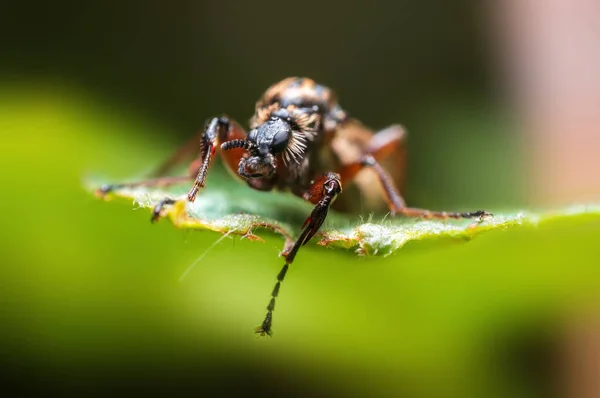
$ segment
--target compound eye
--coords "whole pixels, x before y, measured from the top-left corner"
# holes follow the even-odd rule
[[[272,142],[272,154],[276,154],[280,153],[286,149],[290,136],[288,131],[286,130],[279,130],[274,136]]]
[[[248,137],[247,139],[252,142],[256,142],[257,138],[258,132],[256,129],[254,129],[249,132]]]

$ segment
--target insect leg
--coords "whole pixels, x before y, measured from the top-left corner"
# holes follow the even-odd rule
[[[192,176],[191,178],[194,182],[186,198],[190,202],[194,202],[200,189],[204,187],[208,170],[212,160],[220,144],[232,141],[243,141],[246,135],[246,133],[242,127],[234,121],[230,121],[227,117],[213,117],[207,124],[203,132],[200,144],[200,156],[192,164],[189,169]],[[235,148],[235,149],[222,153],[226,164],[230,168],[237,167],[239,160],[245,152],[245,148]],[[162,208],[166,205],[171,205],[175,203],[173,200],[166,199],[157,204],[153,210],[152,221],[157,221],[160,217]]]
[[[100,197],[104,197],[109,193],[120,189],[142,187],[165,187],[193,180],[193,176],[171,176],[169,177],[163,177],[146,180],[138,181],[130,183],[110,184],[104,185],[96,191],[96,195]]]
[[[96,196],[103,197],[113,191],[125,188],[146,187],[165,187],[193,180],[197,171],[191,165],[190,172],[191,176],[166,176],[164,175],[178,165],[194,152],[197,152],[200,146],[201,134],[196,134],[191,139],[179,148],[165,161],[150,174],[151,178],[144,180],[129,183],[107,184],[102,186],[96,192]]]
[[[383,161],[403,146],[406,135],[404,128],[399,125],[393,125],[373,135],[364,150],[363,155],[371,155],[376,161]],[[341,176],[342,183],[349,182],[353,180],[359,172],[366,167],[363,157],[361,157],[355,161],[343,165],[338,171]],[[403,203],[404,199],[398,194],[398,199]],[[394,184],[394,178],[389,178],[391,184]]]
[[[195,154],[199,152],[203,132],[202,130],[193,135],[188,141],[183,144],[168,158],[153,171],[149,176],[156,177],[163,176],[172,171],[174,167],[178,166]]]
[[[182,163],[188,157],[199,150],[203,131],[196,134],[188,141],[182,145],[166,160],[160,165],[150,174],[148,179],[130,183],[112,184],[107,184],[98,189],[95,193],[100,197],[104,197],[109,193],[119,189],[141,187],[165,187],[176,184],[193,180],[197,172],[191,165],[190,170],[191,177],[185,176],[178,177],[164,176],[175,167]]]
[[[330,205],[334,201],[338,194],[342,192],[342,188],[339,174],[333,173],[328,173],[315,182],[311,188],[304,196],[305,199],[310,201],[316,205],[302,227],[303,231],[292,248],[285,256],[286,260],[283,267],[277,276],[277,281],[271,294],[271,298],[267,308],[267,313],[261,326],[257,327],[255,332],[262,336],[272,334],[272,321],[276,298],[278,297],[281,285],[287,273],[289,266],[293,261],[299,249],[309,241],[321,227],[328,213]]]
[[[229,128],[230,124],[229,119],[222,117],[214,117],[208,124],[203,133],[201,143],[201,156],[202,162],[195,180],[194,184],[188,194],[188,199],[191,203],[194,201],[200,188],[204,187],[207,173],[209,165],[219,143],[219,139]]]
[[[208,120],[204,129],[194,134],[188,141],[183,144],[167,159],[154,170],[149,176],[156,177],[163,176],[191,156],[198,153],[201,149],[201,145],[203,144],[203,138],[206,130],[215,118]],[[227,121],[225,117],[218,118],[223,122]]]
[[[410,217],[415,217],[427,219],[441,219],[443,220],[451,218],[455,219],[468,218],[477,218],[482,219],[486,216],[491,216],[492,214],[484,210],[480,210],[469,212],[457,212],[435,211],[424,209],[406,207],[406,203],[395,186],[390,176],[385,170],[375,159],[372,155],[365,155],[361,160],[364,167],[370,167],[376,173],[384,191],[387,203],[392,215],[401,214]]]
[[[172,205],[176,203],[176,200],[171,198],[165,198],[156,204],[153,209],[152,212],[151,222],[153,223],[159,220],[161,216],[162,209],[163,209],[165,205]]]
[[[342,177],[342,181],[347,181],[352,179],[358,172],[364,168],[369,167],[375,172],[380,182],[384,192],[387,203],[392,215],[401,214],[410,217],[416,217],[428,219],[446,219],[477,218],[481,219],[486,216],[491,216],[492,214],[483,210],[479,210],[471,212],[457,212],[435,211],[423,209],[407,207],[404,199],[397,188],[392,178],[388,173],[381,165],[378,160],[383,160],[394,151],[395,148],[402,144],[405,136],[404,131],[400,126],[392,126],[374,135],[366,153],[358,161],[343,166],[339,172]]]

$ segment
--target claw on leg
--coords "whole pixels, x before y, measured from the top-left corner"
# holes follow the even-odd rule
[[[103,199],[110,193],[119,188],[119,185],[113,184],[115,185],[104,184],[106,185],[103,185],[95,191],[95,194],[97,198]]]
[[[95,193],[99,198],[103,198],[107,195],[118,190],[129,188],[148,187],[166,187],[186,182],[188,182],[194,178],[187,176],[171,176],[169,177],[163,177],[159,178],[119,184],[106,184],[97,189]]]
[[[380,182],[389,208],[392,215],[400,214],[409,217],[428,219],[433,219],[446,220],[450,218],[455,219],[472,219],[476,218],[482,221],[485,217],[492,216],[488,211],[481,210],[470,212],[457,212],[435,211],[424,209],[407,207],[404,199],[401,195],[390,176],[387,172],[372,155],[367,154],[357,162],[347,165],[342,169],[341,174],[348,178],[352,177],[361,169],[367,167],[371,168],[376,174]]]
[[[427,219],[433,219],[446,220],[451,218],[454,219],[476,219],[480,222],[484,220],[487,217],[493,216],[493,214],[483,210],[479,210],[471,212],[456,212],[436,211],[432,211],[424,209],[405,207],[401,207],[399,208],[392,208],[392,212],[395,214],[401,214],[406,216]]]
[[[161,218],[162,212],[162,211],[166,205],[172,205],[178,202],[174,199],[170,198],[165,198],[156,204],[152,210],[151,223],[153,223],[157,222]]]

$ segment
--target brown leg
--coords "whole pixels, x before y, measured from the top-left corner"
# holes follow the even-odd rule
[[[303,197],[316,205],[310,216],[306,220],[302,228],[303,230],[301,234],[290,251],[285,255],[286,261],[283,267],[277,277],[277,282],[271,294],[271,299],[267,307],[267,313],[265,318],[261,325],[255,331],[261,336],[272,335],[272,319],[275,306],[275,301],[279,294],[280,288],[288,270],[289,266],[293,261],[300,247],[306,244],[312,238],[322,225],[328,213],[329,207],[336,197],[342,190],[340,178],[339,174],[333,173],[328,173],[314,183],[310,190]]]
[[[224,117],[215,117],[208,122],[202,134],[200,144],[200,157],[193,162],[189,168],[190,176],[186,177],[186,181],[194,180],[194,183],[187,196],[187,201],[194,202],[200,188],[205,186],[206,175],[212,159],[215,154],[220,141],[224,140],[230,132],[230,120]],[[169,198],[165,198],[155,205],[152,212],[151,222],[155,222],[160,219],[163,208],[167,205],[172,205],[176,203],[176,200]]]
[[[365,154],[371,155],[375,160],[382,161],[404,144],[406,133],[403,127],[399,125],[393,125],[373,135],[367,147]],[[358,161],[344,165],[339,172],[343,182],[350,181],[365,167],[361,158]]]
[[[219,138],[223,137],[229,129],[230,123],[228,119],[223,117],[215,117],[209,122],[202,135],[201,148],[201,156],[202,162],[193,185],[188,194],[188,199],[190,202],[194,202],[200,188],[204,187],[207,173],[211,160],[214,155],[219,144]]]
[[[482,219],[486,216],[491,216],[492,214],[483,210],[479,210],[472,212],[457,212],[435,211],[424,209],[406,207],[405,201],[396,187],[393,180],[377,160],[382,160],[391,153],[395,147],[403,143],[404,131],[399,127],[393,126],[374,135],[370,146],[367,153],[358,161],[344,166],[339,173],[342,177],[342,181],[348,181],[354,178],[359,171],[366,167],[370,167],[376,174],[383,188],[388,206],[392,215],[401,214],[410,217],[416,217],[428,219],[444,219],[452,218],[456,219],[465,218],[477,218]]]
[[[193,138],[183,145],[169,158],[162,164],[156,168],[154,172],[150,173],[151,178],[146,179],[129,183],[111,184],[104,185],[96,191],[96,196],[103,197],[113,191],[124,188],[147,187],[165,187],[181,183],[192,181],[196,175],[200,165],[198,158],[192,162],[189,167],[189,176],[164,176],[175,167],[180,164],[193,153],[198,151],[200,142],[200,135],[196,134]]]
[[[211,119],[204,129],[201,139],[200,152],[200,156],[190,165],[189,170],[194,181],[193,185],[188,194],[186,199],[190,202],[194,202],[199,190],[205,186],[206,178],[210,164],[217,152],[217,148],[221,145],[222,152],[220,154],[228,167],[236,171],[240,160],[246,151],[245,130],[236,122],[225,117],[216,117]],[[166,198],[155,206],[152,215],[152,222],[158,221],[161,215],[161,210],[167,205],[171,205],[175,203],[174,199]]]
[[[172,171],[177,166],[185,162],[200,151],[200,146],[203,130],[197,133],[185,143],[178,148],[173,154],[155,169],[150,175],[152,177],[159,177],[164,176]]]
[[[200,154],[203,147],[204,142],[203,137],[215,121],[217,119],[219,124],[226,125],[229,121],[230,127],[226,135],[219,136],[219,141],[223,142],[235,139],[244,138],[245,133],[239,125],[233,121],[228,120],[224,117],[223,117],[210,119],[206,124],[205,127],[177,149],[172,155],[154,170],[150,175],[152,177],[160,177],[170,172],[175,167],[183,163],[193,155]],[[199,170],[194,170],[193,173],[195,177]],[[201,159],[195,159],[199,161]],[[235,165],[237,168],[237,163]]]
[[[214,117],[206,126],[199,141],[200,156],[191,163],[188,169],[189,176],[165,177],[125,184],[106,185],[97,191],[97,195],[105,195],[114,189],[142,186],[167,186],[182,182],[194,181],[194,184],[188,194],[186,200],[193,202],[200,188],[205,186],[206,175],[219,143],[241,141],[246,135],[244,129],[235,122],[223,117]],[[244,148],[233,148],[222,155],[228,167],[237,169],[237,164],[245,152]],[[190,152],[191,141],[172,156],[159,170],[165,170],[175,165]],[[151,221],[156,221],[160,218],[162,210],[165,206],[175,204],[175,199],[167,198],[158,203],[153,210]]]
[[[120,189],[142,187],[165,187],[191,181],[195,177],[191,176],[174,176],[170,177],[164,177],[127,183],[115,184],[104,185],[96,191],[96,195],[100,197],[104,197],[109,193]]]
[[[183,182],[187,182],[193,179],[197,173],[198,165],[196,160],[189,166],[191,177],[174,177],[166,176],[173,168],[183,163],[193,154],[199,152],[202,132],[196,134],[190,139],[182,145],[166,160],[153,171],[149,175],[148,179],[137,182],[121,184],[116,184],[106,185],[97,191],[98,195],[104,195],[114,190],[124,188],[129,188],[141,186],[167,186]]]
[[[247,150],[246,133],[244,129],[234,121],[224,117],[214,117],[207,125],[203,133],[201,144],[201,154],[197,169],[197,175],[193,185],[188,194],[188,200],[193,203],[200,189],[204,187],[209,166],[212,159],[220,145],[222,150],[221,154],[226,166],[235,171],[237,170],[240,160]]]

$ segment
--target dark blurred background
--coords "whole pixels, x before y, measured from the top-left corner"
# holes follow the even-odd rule
[[[486,46],[480,8],[467,1],[450,4],[438,1],[410,2],[376,1],[362,5],[318,1],[288,2],[273,1],[247,2],[238,1],[120,2],[84,3],[59,1],[43,4],[14,3],[4,6],[2,26],[3,71],[18,76],[33,74],[58,78],[70,83],[84,85],[109,97],[113,97],[178,127],[180,139],[195,130],[208,116],[226,111],[243,120],[250,117],[254,103],[267,86],[287,76],[306,75],[334,88],[340,95],[345,106],[361,117],[382,126],[408,117],[441,98],[463,97],[490,98],[489,72],[486,66]]]
[[[240,1],[118,2],[57,2],[36,4],[14,3],[5,6],[2,15],[2,61],[0,69],[5,77],[50,79],[84,89],[168,127],[171,143],[182,142],[202,126],[207,118],[225,113],[245,124],[253,113],[255,101],[268,86],[288,76],[308,76],[334,89],[346,110],[376,130],[396,122],[405,125],[410,133],[410,166],[408,199],[423,206],[506,206],[523,202],[520,182],[515,180],[521,155],[514,130],[501,112],[490,57],[493,52],[487,39],[490,34],[482,5],[467,1],[449,3],[434,1],[378,1],[360,4],[320,1],[287,2],[271,1],[247,2]],[[151,146],[156,138],[149,133],[136,138]],[[491,165],[484,171],[476,165],[484,162]]]
[[[255,342],[250,328],[263,316],[265,296],[280,265],[280,240],[270,236],[264,246],[235,238],[212,248],[185,284],[176,283],[183,270],[218,239],[216,234],[175,230],[166,222],[149,229],[146,213],[95,200],[81,188],[89,174],[115,181],[150,169],[213,116],[226,113],[246,125],[257,99],[268,86],[290,75],[308,76],[336,90],[343,108],[376,130],[398,122],[408,127],[409,170],[405,196],[411,205],[449,210],[488,209],[499,212],[594,201],[599,198],[598,126],[598,34],[600,11],[592,0],[508,2],[374,0],[358,3],[335,1],[60,1],[4,2],[0,7],[0,130],[2,134],[3,206],[2,250],[0,359],[5,395],[24,396],[344,396],[594,396],[598,366],[598,328],[587,313],[596,314],[598,278],[597,221],[583,225],[563,221],[542,234],[529,231],[483,237],[464,246],[451,244],[436,252],[403,250],[395,256],[357,261],[353,254],[306,246],[300,267],[286,281],[285,300],[278,304],[276,338]]]

